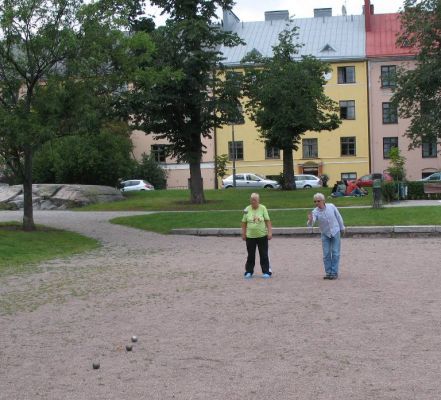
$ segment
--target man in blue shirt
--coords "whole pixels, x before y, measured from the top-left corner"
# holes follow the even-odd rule
[[[321,233],[321,238],[322,242],[325,273],[324,279],[334,280],[338,278],[341,242],[339,238],[344,234],[345,228],[343,220],[337,208],[332,204],[325,204],[325,196],[321,193],[316,193],[313,198],[316,207],[308,215],[307,225],[311,227],[318,221]]]

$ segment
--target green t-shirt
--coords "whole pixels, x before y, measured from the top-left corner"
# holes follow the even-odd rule
[[[265,222],[270,220],[268,212],[264,205],[259,205],[258,209],[253,209],[251,204],[244,209],[244,212],[242,222],[247,223],[246,237],[251,238],[258,238],[263,237],[267,235],[267,228]]]

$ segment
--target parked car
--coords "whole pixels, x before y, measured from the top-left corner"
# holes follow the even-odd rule
[[[296,187],[299,188],[303,188],[307,189],[312,188],[318,188],[322,187],[322,182],[320,178],[316,176],[312,175],[307,175],[301,174],[303,175],[295,175],[295,179]]]
[[[425,182],[430,181],[441,181],[441,171],[438,171],[422,179],[419,180]]]
[[[272,180],[267,179],[264,177],[256,174],[250,173],[241,173],[235,174],[236,186],[238,188],[271,188],[276,189],[280,188],[279,182]],[[222,187],[226,189],[233,188],[233,174],[222,180]]]
[[[132,180],[129,180],[121,182],[120,186],[120,190],[123,192],[136,191],[141,191],[154,190],[154,186],[152,185],[148,182],[144,180],[136,179]]]
[[[373,173],[371,174],[365,175],[357,179],[356,180],[357,185],[361,187],[372,187],[373,183],[374,180],[379,179],[385,182],[392,182],[393,180],[392,176],[387,173]]]

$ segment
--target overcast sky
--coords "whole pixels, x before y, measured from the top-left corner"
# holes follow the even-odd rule
[[[232,10],[242,21],[264,21],[264,11],[283,10],[288,10],[290,15],[296,17],[313,17],[313,8],[333,8],[333,15],[342,15],[342,6],[345,5],[348,15],[361,15],[364,0],[236,0],[236,4]],[[376,14],[381,13],[391,13],[399,11],[403,4],[403,0],[371,0],[371,4],[374,4]],[[160,11],[148,5],[147,12],[155,17],[156,24],[160,25],[164,23],[165,18],[160,16]]]

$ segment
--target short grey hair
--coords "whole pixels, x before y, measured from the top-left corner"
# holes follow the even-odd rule
[[[253,199],[260,200],[260,197],[258,193],[252,193],[250,196],[251,201]]]
[[[314,193],[313,199],[316,200],[323,200],[324,202],[325,198],[324,194],[320,193],[316,193],[315,195]]]

